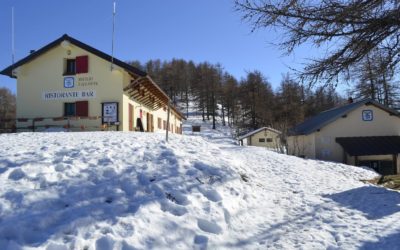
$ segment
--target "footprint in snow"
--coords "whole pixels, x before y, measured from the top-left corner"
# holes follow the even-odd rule
[[[198,219],[198,226],[202,231],[215,234],[220,234],[222,233],[222,229],[219,225],[214,222],[209,221],[202,219]]]
[[[113,249],[115,243],[113,239],[107,236],[104,236],[102,237],[96,241],[96,249],[99,250],[106,250]]]
[[[170,202],[162,202],[161,205],[161,210],[164,212],[168,212],[172,214],[173,215],[178,216],[182,216],[187,213],[187,209],[186,208]]]
[[[223,210],[224,212],[224,217],[226,224],[230,225],[231,216],[228,210],[224,208]]]
[[[8,179],[10,179],[16,181],[17,181],[25,177],[26,176],[25,172],[20,169],[16,169],[14,170],[9,174]]]
[[[166,198],[175,203],[182,206],[186,206],[191,203],[190,202],[186,196],[187,195],[185,195],[178,191],[172,191],[170,192],[166,192]]]
[[[199,247],[195,249],[207,249],[208,239],[209,238],[203,235],[196,235],[194,239],[194,244],[198,245]]]
[[[207,190],[199,189],[200,192],[209,200],[214,202],[218,202],[222,200],[222,198],[219,193],[215,190]]]

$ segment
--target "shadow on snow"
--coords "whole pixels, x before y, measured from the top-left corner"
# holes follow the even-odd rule
[[[42,181],[40,189],[34,189],[19,191],[10,191],[1,197],[6,200],[15,208],[15,212],[7,214],[1,214],[0,222],[0,249],[5,249],[9,243],[14,241],[23,246],[37,247],[42,245],[53,237],[63,237],[65,244],[74,244],[69,240],[80,233],[78,228],[92,226],[105,220],[109,225],[115,225],[128,216],[135,216],[138,210],[151,204],[158,204],[161,210],[176,216],[180,216],[186,213],[185,207],[188,203],[187,195],[194,189],[201,189],[200,185],[218,185],[233,178],[238,178],[234,172],[227,168],[217,168],[200,161],[191,162],[189,168],[181,167],[177,157],[172,150],[165,148],[153,163],[157,168],[149,170],[144,162],[142,166],[128,166],[118,174],[112,166],[112,161],[99,161],[99,165],[89,165],[79,173],[79,178],[74,177],[55,182]],[[157,239],[148,238],[143,241],[146,248],[153,248]],[[26,195],[35,196],[41,192],[49,192],[44,194],[46,198],[34,199],[26,199]],[[12,169],[17,167],[11,164]],[[105,241],[102,237],[100,240]]]

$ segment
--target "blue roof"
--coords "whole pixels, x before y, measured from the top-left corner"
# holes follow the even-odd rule
[[[394,115],[399,116],[398,112],[383,105],[371,99],[365,99],[360,101],[352,103],[325,111],[313,117],[308,119],[302,123],[296,126],[289,130],[289,135],[293,136],[296,135],[305,135],[310,134],[320,129],[341,117],[362,106],[368,104],[373,105],[379,108],[384,110],[389,113]]]

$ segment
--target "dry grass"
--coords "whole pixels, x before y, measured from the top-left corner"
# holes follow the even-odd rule
[[[384,186],[384,187],[396,190],[400,190],[400,175],[386,175],[388,176],[383,176],[370,180],[368,180],[364,181],[364,182],[382,186]]]

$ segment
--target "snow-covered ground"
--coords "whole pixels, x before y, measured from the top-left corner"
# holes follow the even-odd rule
[[[164,142],[164,134],[109,132],[44,133],[0,134],[0,249],[207,249],[400,249],[400,193],[364,183],[359,180],[375,178],[376,174],[370,170],[339,164],[310,160],[306,160],[269,151],[263,148],[236,146],[227,129],[219,129],[217,133],[198,120],[189,119],[185,129],[187,135],[170,135],[169,143]],[[189,132],[192,123],[201,123],[203,132],[199,134]]]

